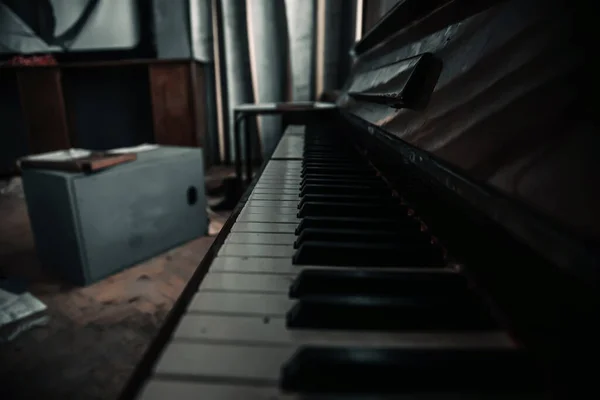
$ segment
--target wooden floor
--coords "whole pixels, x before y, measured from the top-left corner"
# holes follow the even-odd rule
[[[96,284],[83,288],[76,288],[66,285],[42,272],[36,256],[24,200],[17,194],[0,195],[0,275],[24,277],[29,283],[29,290],[48,306],[47,315],[51,316],[48,325],[25,332],[8,344],[0,344],[0,399],[55,399],[68,400],[115,399],[189,278],[212,243],[213,237],[200,238]]]

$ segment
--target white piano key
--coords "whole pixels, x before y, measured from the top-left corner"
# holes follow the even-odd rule
[[[298,200],[258,200],[250,198],[250,199],[246,204],[246,206],[255,207],[262,207],[274,209],[279,208],[292,208],[297,210]]]
[[[299,188],[302,178],[300,177],[294,177],[287,175],[285,176],[264,176],[259,179],[258,183],[280,183],[293,184],[298,185]]]
[[[187,310],[188,313],[194,313],[212,315],[258,315],[262,317],[283,317],[293,305],[294,301],[288,298],[287,295],[277,294],[243,293],[238,293],[234,296],[227,292],[221,292],[199,291],[193,298]]]
[[[417,347],[424,348],[516,348],[515,342],[503,331],[480,332],[388,332],[366,331],[351,331],[288,329],[285,325],[285,318],[281,317],[265,318],[261,316],[235,316],[201,315],[187,314],[182,319],[173,336],[174,339],[184,339],[207,342],[218,342],[223,344],[256,345],[294,345],[378,347],[411,348]]]
[[[228,244],[224,244],[219,250],[218,255],[223,256],[257,257],[276,257],[291,258],[296,250],[290,245],[288,246],[284,245],[271,245],[249,244],[240,244],[230,243]]]
[[[281,234],[275,233],[247,232],[232,232],[225,238],[225,243],[234,243],[257,244],[292,245],[297,237],[292,233]]]
[[[298,396],[280,394],[277,386],[263,387],[243,385],[209,383],[169,380],[151,379],[146,385],[137,400],[163,400],[167,399],[186,400],[301,400]],[[306,397],[302,397],[302,399],[311,399]]]
[[[214,381],[226,381],[267,385],[277,385],[281,367],[293,354],[294,349],[290,347],[262,347],[256,346],[250,347],[178,342],[174,341],[167,346],[155,367],[156,376],[164,375],[170,377],[180,376],[193,379],[198,378]]]
[[[375,266],[363,267],[318,266],[298,265],[292,264],[292,259],[258,257],[254,257],[250,258],[246,257],[220,256],[215,258],[210,267],[210,271],[216,271],[243,273],[278,274],[296,275],[304,269],[329,269],[334,271],[347,270],[357,270],[397,272],[436,273],[458,273],[453,269],[449,268],[401,267],[403,268],[380,267]]]
[[[298,209],[294,207],[295,208],[289,207],[281,207],[273,208],[275,207],[255,206],[249,206],[247,205],[243,208],[242,213],[259,214],[264,214],[268,212],[275,212],[280,215],[295,215],[298,213]]]
[[[209,272],[204,278],[199,289],[201,291],[218,291],[241,292],[272,293],[277,293],[286,294],[295,277],[288,275],[279,275],[241,274],[225,272]]]
[[[299,191],[296,187],[296,189],[289,189],[285,188],[281,189],[267,188],[269,189],[259,188],[255,188],[252,193],[253,194],[285,194],[299,196]]]
[[[231,232],[249,232],[272,233],[294,233],[297,226],[297,223],[272,223],[250,222],[237,222],[231,227]]]
[[[297,224],[301,221],[296,215],[284,215],[273,213],[258,214],[254,213],[249,213],[241,212],[238,216],[236,221],[241,222],[247,222],[270,223],[274,223]]]
[[[220,257],[216,257],[210,267],[210,272],[225,272],[269,274],[296,275],[302,268],[292,264],[291,260],[275,258],[265,258],[259,257],[247,258],[239,257],[224,256]]]
[[[293,195],[295,194],[288,194],[272,193],[268,194],[262,193],[255,193],[253,192],[250,197],[250,200],[262,200],[285,201],[295,201],[297,204],[300,200],[299,194]]]
[[[300,187],[297,183],[277,182],[272,181],[270,182],[257,182],[256,186],[254,187],[257,189],[281,189],[279,188],[291,189],[291,190],[295,189],[298,194],[300,191]]]
[[[188,400],[317,400],[332,400],[341,398],[334,396],[326,397],[322,395],[298,395],[281,393],[276,385],[269,385],[255,386],[233,383],[219,383],[193,382],[185,380],[179,380],[152,378],[146,384],[137,400],[163,400],[167,399]],[[502,394],[496,393],[489,394],[485,393],[412,393],[405,395],[396,394],[387,396],[379,395],[372,397],[381,400],[540,400],[545,399],[544,395],[538,395],[530,393],[521,394],[515,393]]]

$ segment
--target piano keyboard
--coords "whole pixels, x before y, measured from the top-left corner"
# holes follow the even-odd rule
[[[280,399],[357,397],[409,399],[486,398],[537,398],[540,379],[524,352],[503,329],[463,275],[447,266],[444,253],[380,176],[351,146],[337,139],[299,125],[289,128],[265,168],[187,310],[155,366],[153,375],[148,381],[139,399]]]

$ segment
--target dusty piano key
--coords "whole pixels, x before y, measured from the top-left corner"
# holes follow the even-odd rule
[[[294,233],[296,229],[297,223],[275,223],[253,222],[240,222],[238,217],[238,221],[232,226],[231,232],[253,232],[276,233]]]
[[[269,193],[257,193],[253,192],[250,197],[250,200],[260,200],[283,201],[295,201],[297,204],[300,199],[299,194],[291,194]]]
[[[218,252],[218,256],[230,256],[253,257],[278,257],[291,258],[294,253],[294,249],[292,245],[270,245],[229,243],[223,245]]]
[[[268,274],[263,275],[257,274],[243,274],[224,272],[209,272],[205,277],[199,288],[199,291],[217,291],[240,292],[273,293],[279,293],[283,294],[287,293],[290,285],[293,281],[293,276],[286,275]]]
[[[294,301],[289,299],[286,295],[282,294],[264,293],[237,293],[233,297],[231,293],[223,292],[199,291],[193,298],[186,313],[199,314],[248,316],[246,315],[257,315],[263,317],[285,317],[286,313],[293,305]]]
[[[263,387],[222,383],[215,383],[193,382],[182,380],[151,379],[144,388],[137,400],[163,400],[167,399],[188,400],[282,400],[302,400],[297,396],[292,394],[288,395],[281,394],[277,386]],[[310,398],[302,397],[305,400],[310,400]]]
[[[236,220],[238,222],[249,222],[272,223],[276,223],[299,224],[299,218],[295,215],[284,215],[278,214],[274,212],[267,212],[259,214],[257,213],[251,213],[241,212],[238,216]]]
[[[448,268],[440,268],[406,267],[397,269],[388,267],[369,266],[365,268],[353,267],[335,267],[319,265],[314,265],[304,266],[294,265],[290,259],[266,257],[251,257],[220,256],[215,258],[210,268],[210,272],[227,272],[248,273],[296,275],[305,269],[363,271],[389,271],[410,272],[439,273],[443,274],[447,273],[456,274],[455,270]]]
[[[294,200],[259,200],[251,198],[246,204],[247,207],[256,207],[279,208],[297,208],[298,200],[292,199]]]
[[[282,207],[276,206],[269,207],[267,206],[254,206],[247,203],[247,205],[243,209],[241,213],[244,214],[263,214],[268,213],[275,212],[280,215],[297,215],[298,211],[296,208],[294,208],[283,206]]]
[[[286,328],[284,317],[265,317],[258,315],[235,316],[227,315],[209,315],[185,314],[173,335],[173,339],[183,339],[206,342],[215,342],[233,344],[288,346],[310,345],[375,347],[388,346],[394,348],[410,348],[414,347],[429,348],[516,348],[515,344],[507,334],[501,331],[481,332],[403,332],[399,333],[393,332],[313,330],[291,330]]]
[[[271,244],[276,245],[292,245],[296,237],[293,233],[273,233],[251,232],[230,232],[226,238],[225,243],[255,244],[262,244],[267,245]]]
[[[299,192],[297,188],[277,188],[279,189],[271,188],[256,188],[256,186],[252,192],[252,194],[285,194],[297,196],[299,195]]]

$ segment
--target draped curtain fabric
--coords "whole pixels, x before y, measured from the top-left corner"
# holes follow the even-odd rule
[[[215,35],[213,45],[215,57],[218,110],[220,114],[219,141],[221,148],[221,159],[225,162],[233,161],[233,136],[234,132],[233,109],[238,104],[290,101],[310,101],[318,99],[322,91],[340,89],[350,66],[349,51],[354,42],[356,25],[356,0],[213,0],[213,23]],[[259,117],[258,123],[251,126],[255,142],[263,156],[270,155],[282,133],[280,117]]]

